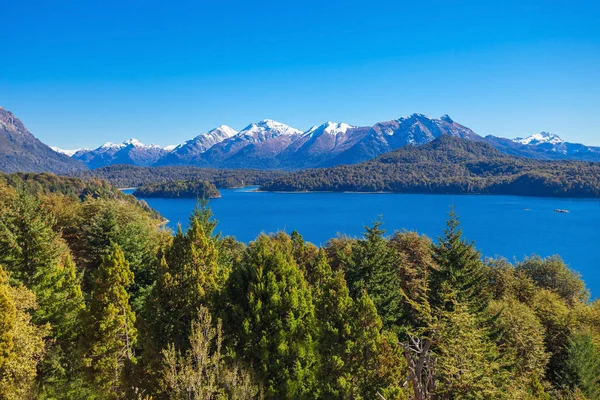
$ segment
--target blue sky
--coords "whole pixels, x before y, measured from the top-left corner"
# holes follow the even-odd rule
[[[596,1],[359,1],[154,1],[150,0],[104,1],[24,1],[8,1],[2,6],[0,80],[0,105],[14,112],[43,142],[65,148],[94,147],[106,141],[118,142],[134,136],[145,143],[176,144],[223,123],[239,130],[252,121],[271,118],[303,130],[329,120],[363,126],[417,112],[433,116],[448,115],[483,135],[522,136],[544,130],[554,132],[571,141],[600,145],[600,4]]]

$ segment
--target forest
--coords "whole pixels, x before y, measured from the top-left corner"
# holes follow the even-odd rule
[[[181,198],[204,199],[212,199],[221,197],[220,193],[214,184],[207,181],[171,181],[164,183],[148,183],[141,186],[136,189],[133,195],[137,197],[144,197],[149,198],[153,197],[168,198]]]
[[[485,143],[467,140],[447,135],[443,135],[431,142],[420,146],[409,145],[360,164],[305,170],[280,176],[261,184],[261,190],[270,191],[346,191],[457,194],[493,194],[556,197],[600,197],[600,163],[568,161],[550,161],[531,159],[507,155]]]
[[[278,170],[224,169],[204,168],[183,166],[163,167],[141,167],[129,165],[113,165],[106,167],[76,173],[74,176],[85,179],[104,179],[119,188],[136,188],[149,183],[167,183],[175,181],[207,181],[213,184],[218,188],[234,188],[246,186],[260,185],[286,173]]]
[[[336,236],[320,249],[304,240],[299,232],[263,234],[246,244],[218,233],[218,226],[206,202],[200,202],[189,218],[189,227],[172,232],[165,228],[163,219],[145,205],[103,181],[38,175],[9,175],[0,178],[0,398],[7,399],[459,399],[600,399],[600,300],[592,301],[581,277],[556,256],[548,258],[533,256],[516,263],[501,259],[483,259],[474,244],[463,236],[458,217],[450,208],[446,228],[435,240],[414,232],[385,230],[382,220],[365,227],[363,237]]]

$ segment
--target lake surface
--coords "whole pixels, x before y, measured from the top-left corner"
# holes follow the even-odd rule
[[[404,229],[417,231],[433,238],[442,235],[448,210],[453,204],[460,218],[465,237],[473,241],[484,256],[500,256],[521,260],[532,253],[547,256],[558,254],[574,269],[580,272],[595,298],[600,294],[600,199],[563,199],[510,196],[329,193],[281,193],[257,192],[252,188],[220,190],[223,198],[210,200],[210,206],[219,223],[217,229],[226,235],[231,235],[244,242],[252,241],[259,233],[297,230],[309,241],[319,245],[340,233],[355,236],[362,235],[364,225],[369,225],[381,215],[388,233]],[[143,200],[169,220],[169,226],[174,230],[179,222],[185,226],[189,215],[196,202],[191,199],[148,199]],[[570,213],[556,213],[554,209],[567,209]]]

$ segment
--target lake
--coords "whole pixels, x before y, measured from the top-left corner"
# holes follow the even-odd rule
[[[580,272],[595,298],[600,292],[600,275],[598,271],[600,256],[600,199],[565,199],[510,196],[331,193],[284,193],[256,192],[254,188],[237,189],[221,189],[222,198],[210,200],[210,206],[219,223],[217,230],[245,242],[253,240],[259,233],[297,230],[309,241],[319,245],[340,233],[356,237],[362,234],[364,225],[369,225],[381,215],[387,232],[404,229],[417,231],[433,238],[442,235],[448,210],[453,205],[460,218],[465,238],[473,241],[484,256],[499,256],[521,260],[527,255],[536,254],[544,257],[558,254],[574,269]],[[174,230],[179,222],[185,226],[196,201],[190,199],[161,199],[149,198],[144,200],[169,220],[169,226]],[[567,209],[570,213],[556,213],[554,209]]]

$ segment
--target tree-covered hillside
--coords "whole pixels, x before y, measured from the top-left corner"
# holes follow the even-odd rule
[[[443,135],[432,142],[421,146],[408,146],[385,154],[365,163],[330,168],[306,170],[284,175],[262,185],[260,190],[285,191],[358,191],[373,192],[382,191],[412,193],[467,193],[567,197],[600,197],[600,163],[565,161],[545,161],[509,156],[484,143]]]
[[[533,256],[514,265],[503,259],[483,260],[474,245],[463,237],[456,215],[450,214],[446,231],[436,241],[409,231],[387,235],[379,221],[366,229],[363,238],[336,237],[320,248],[304,241],[298,233],[263,234],[247,245],[217,234],[217,224],[204,204],[191,214],[189,228],[172,234],[141,204],[128,196],[113,196],[114,188],[105,185],[92,196],[81,196],[81,180],[17,175],[0,179],[0,398],[14,399],[317,399],[597,399],[600,392],[600,301],[591,302],[583,281],[556,256],[546,259]]]
[[[206,199],[212,199],[222,197],[214,184],[206,181],[173,181],[166,183],[150,183],[140,186],[133,194],[137,197],[147,198],[151,197],[170,198],[183,198]]]
[[[94,178],[105,179],[115,186],[122,188],[129,188],[138,187],[150,183],[165,183],[175,181],[209,181],[219,188],[228,188],[262,184],[284,174],[284,172],[275,170],[259,170],[239,169],[233,170],[179,166],[169,167],[139,167],[128,165],[114,165],[80,173],[76,176],[86,179]]]

